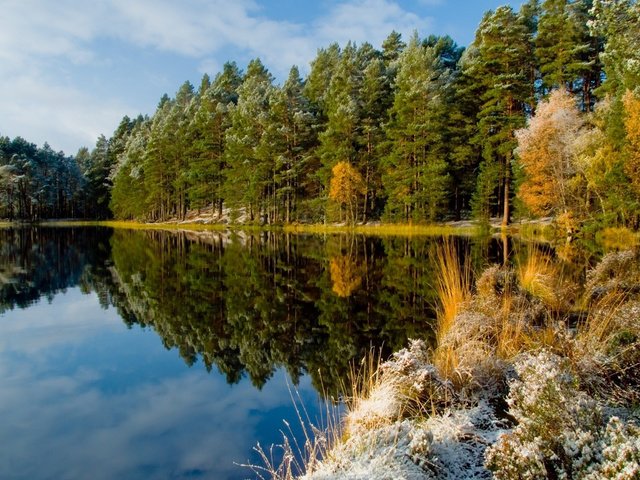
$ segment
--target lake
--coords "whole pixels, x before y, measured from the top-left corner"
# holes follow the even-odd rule
[[[297,411],[292,398],[299,395],[311,419],[318,424],[325,409],[324,398],[338,398],[352,366],[373,349],[385,356],[405,346],[408,338],[431,338],[435,306],[433,249],[442,241],[436,237],[309,236],[271,233],[239,233],[115,230],[100,227],[0,229],[0,417],[0,479],[139,479],[192,478],[237,479],[257,477],[251,470],[238,464],[261,464],[252,447],[281,443],[285,419],[301,438]],[[470,256],[475,269],[503,260],[504,252],[521,248],[510,240],[455,237],[460,254]]]

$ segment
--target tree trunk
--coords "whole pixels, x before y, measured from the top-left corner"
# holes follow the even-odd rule
[[[509,223],[510,209],[509,201],[510,193],[510,157],[508,154],[505,161],[504,189],[504,205],[503,212],[502,227],[506,227]]]

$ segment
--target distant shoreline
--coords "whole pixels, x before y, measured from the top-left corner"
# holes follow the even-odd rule
[[[386,236],[477,235],[484,233],[488,234],[501,230],[500,219],[492,219],[487,225],[473,220],[454,221],[430,224],[385,223],[379,222],[352,225],[341,223],[314,224],[300,223],[263,225],[242,223],[219,223],[205,222],[199,219],[186,221],[148,222],[109,220],[91,220],[52,219],[33,222],[17,221],[0,221],[0,227],[10,227],[20,225],[51,226],[62,227],[85,226],[100,226],[116,228],[143,230],[179,230],[202,231],[272,231],[299,234],[349,234]],[[546,218],[530,221],[524,221],[507,226],[507,233],[517,233],[524,225],[528,228],[545,228],[551,225],[551,219]]]

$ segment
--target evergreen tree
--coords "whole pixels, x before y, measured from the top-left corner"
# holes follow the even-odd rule
[[[304,96],[304,85],[297,67],[293,66],[283,87],[274,90],[269,106],[269,119],[266,133],[262,138],[261,147],[264,155],[270,155],[275,159],[273,179],[273,220],[288,222],[298,218],[298,206],[301,199],[310,194],[317,194],[317,188],[314,187],[309,170],[312,158],[310,152],[317,139],[314,129],[314,119],[308,99]]]
[[[602,37],[604,42],[604,51],[600,56],[606,75],[606,80],[602,87],[602,93],[616,93],[620,98],[627,89],[634,90],[640,83],[640,34],[640,3],[634,0],[594,0],[591,12],[593,19],[590,24],[593,35]]]
[[[599,81],[599,69],[597,60],[598,48],[597,40],[591,37],[588,28],[590,0],[545,0],[542,4],[538,25],[538,31],[536,39],[536,54],[540,63],[540,70],[542,77],[542,83],[546,93],[553,88],[563,88],[570,92],[582,92],[584,109],[588,111],[591,107],[591,92],[597,85]]]
[[[122,219],[146,219],[149,213],[147,203],[149,186],[145,174],[144,167],[145,155],[150,134],[151,120],[139,117],[129,137],[124,152],[119,156],[118,167],[113,173],[113,184],[110,207],[115,217]]]
[[[231,124],[225,135],[226,148],[224,157],[227,168],[225,172],[225,198],[233,209],[244,208],[249,220],[253,221],[257,215],[265,214],[266,202],[270,192],[273,159],[265,157],[264,152],[259,150],[260,143],[265,133],[269,116],[269,104],[273,93],[272,76],[258,58],[250,62],[242,84],[238,90],[238,103],[230,111]]]
[[[388,198],[386,212],[389,217],[407,221],[418,220],[435,220],[442,212],[448,178],[442,138],[446,120],[446,105],[443,101],[451,84],[450,72],[444,67],[434,47],[424,47],[415,34],[399,58],[394,103],[390,113],[390,120],[386,130],[390,151],[386,161],[384,183]]]
[[[529,80],[531,59],[529,55],[530,33],[520,17],[509,7],[500,7],[494,12],[487,13],[479,26],[473,46],[477,52],[473,63],[469,63],[467,74],[474,77],[481,83],[483,92],[481,97],[484,102],[478,116],[478,130],[476,142],[482,149],[483,162],[480,167],[477,186],[474,198],[474,208],[478,217],[487,218],[502,209],[503,225],[507,224],[510,217],[513,151],[516,145],[514,131],[524,125],[528,103],[532,101]]]
[[[241,72],[235,63],[229,62],[223,66],[223,71],[216,76],[213,83],[209,84],[208,76],[202,80],[199,97],[199,106],[193,118],[191,126],[193,137],[193,154],[190,159],[189,166],[189,180],[188,195],[191,207],[199,209],[210,204],[213,209],[212,213],[217,212],[218,217],[222,216],[223,197],[225,134],[230,125],[229,109],[238,102],[238,89],[242,82]]]

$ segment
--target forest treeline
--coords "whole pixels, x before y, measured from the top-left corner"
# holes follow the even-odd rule
[[[271,224],[278,223],[332,221],[365,222],[372,220],[419,222],[473,217],[483,219],[502,216],[506,223],[512,215],[555,215],[572,228],[582,223],[639,226],[640,202],[640,5],[634,0],[528,0],[518,10],[505,6],[484,14],[471,45],[462,49],[448,35],[404,38],[392,31],[378,50],[368,43],[333,44],[319,50],[305,79],[295,66],[280,86],[259,58],[251,61],[244,72],[231,61],[212,79],[205,74],[197,87],[186,81],[172,98],[165,94],[152,117],[124,118],[110,139],[101,136],[92,152],[82,148],[75,158],[79,171],[78,191],[40,197],[40,191],[55,191],[51,175],[34,176],[40,165],[5,138],[0,144],[2,175],[11,177],[0,193],[0,216],[33,216],[34,204],[39,216],[71,215],[155,221],[184,218],[190,210],[207,209],[213,220],[227,218]],[[17,186],[30,180],[33,188],[23,193]],[[39,188],[41,176],[49,189]]]

